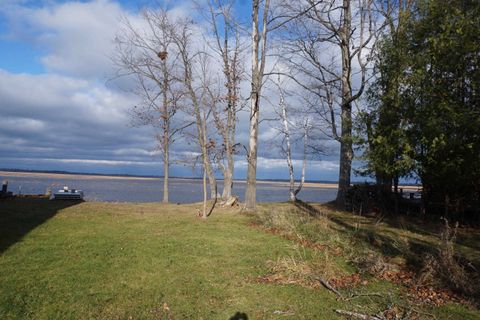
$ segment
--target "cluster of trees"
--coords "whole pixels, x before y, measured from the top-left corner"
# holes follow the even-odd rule
[[[375,62],[376,76],[368,91],[367,104],[368,108],[361,113],[358,122],[361,134],[361,145],[364,149],[363,155],[366,162],[364,173],[375,175],[377,183],[390,190],[393,184],[396,188],[401,177],[417,177],[423,185],[422,199],[426,211],[447,215],[453,212],[478,211],[480,192],[480,39],[478,31],[480,24],[480,2],[473,0],[454,0],[450,1],[432,0],[406,1],[398,1],[399,7],[395,19],[390,20],[386,31],[379,40],[378,51]]]
[[[169,149],[179,136],[194,146],[192,153],[201,164],[204,174],[204,209],[202,214],[205,218],[212,212],[206,208],[207,190],[206,185],[207,177],[210,185],[211,198],[218,199],[215,167],[221,169],[224,179],[223,198],[227,199],[231,197],[233,181],[234,157],[236,150],[235,136],[239,98],[239,83],[242,78],[241,57],[242,50],[238,26],[232,19],[233,2],[222,2],[211,0],[206,11],[202,11],[208,24],[208,35],[195,20],[162,9],[146,8],[141,13],[141,21],[132,22],[127,19],[123,20],[123,28],[116,38],[117,54],[114,59],[121,68],[119,75],[132,77],[136,82],[133,92],[141,98],[139,105],[133,108],[133,118],[137,124],[155,126],[158,130],[157,139],[164,163],[164,195],[163,202],[168,202],[168,186],[169,168],[172,162]]]
[[[115,59],[122,72],[134,78],[137,85],[134,91],[142,100],[132,112],[139,123],[158,127],[158,140],[164,160],[165,179],[164,202],[168,202],[168,169],[171,162],[170,147],[180,134],[192,144],[204,170],[205,198],[207,177],[213,199],[218,197],[215,172],[221,172],[224,180],[222,198],[229,199],[232,195],[235,155],[244,150],[248,165],[245,204],[247,209],[254,210],[256,205],[256,177],[259,125],[263,109],[277,109],[282,148],[290,173],[290,198],[294,201],[304,181],[307,154],[323,151],[321,142],[329,139],[339,144],[339,185],[336,204],[343,207],[350,183],[355,147],[365,166],[359,172],[376,177],[378,183],[390,190],[403,177],[418,177],[423,185],[425,200],[442,198],[447,203],[454,201],[458,207],[478,200],[480,184],[480,119],[478,102],[479,78],[479,2],[474,0],[296,0],[252,0],[251,19],[246,23],[239,20],[234,0],[205,0],[197,3],[198,12],[187,18],[174,11],[155,8],[143,9],[141,21],[124,21],[124,29],[116,39],[118,55]],[[248,146],[241,146],[235,141],[238,112],[247,107],[250,112]],[[300,144],[303,154],[302,182],[295,188],[291,149]],[[273,98],[263,99],[266,89],[276,93]],[[203,215],[209,215],[205,205]]]

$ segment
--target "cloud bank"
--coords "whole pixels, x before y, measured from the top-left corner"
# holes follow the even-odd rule
[[[34,59],[14,65],[0,61],[0,168],[50,170],[64,170],[84,172],[160,175],[162,171],[162,162],[154,140],[154,130],[146,127],[132,128],[128,111],[138,102],[138,98],[118,88],[126,83],[110,81],[115,73],[115,67],[111,58],[114,54],[114,38],[119,29],[119,21],[123,16],[138,22],[138,13],[127,8],[126,4],[112,0],[72,1],[36,1],[4,0],[0,6],[0,16],[3,22],[0,26],[0,45],[13,51],[27,48]],[[260,178],[289,178],[286,162],[277,148],[272,147],[272,141],[278,138],[278,132],[267,122],[262,122],[260,134],[260,153],[258,173]],[[328,158],[323,160],[310,160],[306,179],[335,180],[338,170],[337,161]],[[239,114],[238,141],[246,145],[248,134],[248,111]],[[172,166],[172,175],[189,176],[198,174],[186,163],[177,163]],[[245,178],[247,160],[240,154],[236,159],[236,178]],[[181,139],[173,148],[173,153],[184,159],[187,152],[194,153]],[[186,7],[178,7],[175,14],[188,14]],[[267,107],[264,113],[265,118],[271,117],[274,112]],[[300,170],[301,160],[295,160],[296,167]],[[301,159],[301,154],[296,152],[297,159]]]

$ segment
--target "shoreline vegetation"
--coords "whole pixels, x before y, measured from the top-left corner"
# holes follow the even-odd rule
[[[156,180],[161,181],[163,177],[151,177],[111,175],[84,174],[82,173],[63,173],[41,172],[34,172],[12,171],[0,170],[0,177],[8,178],[9,177],[32,177],[64,179],[68,179],[91,180],[95,179],[108,180]],[[305,187],[313,188],[332,189],[338,188],[338,182],[307,182],[302,185]],[[288,187],[288,181],[261,180],[257,180],[257,184],[270,184]],[[176,177],[170,177],[170,179],[180,181],[198,181],[199,179],[194,178]],[[420,187],[415,185],[402,185],[398,187],[407,190],[415,191]],[[246,184],[246,180],[234,180],[234,183]]]
[[[441,236],[442,224],[433,222],[426,224],[401,217],[383,218],[353,215],[324,204],[308,203],[260,203],[257,213],[242,214],[239,207],[220,208],[206,221],[196,217],[195,211],[202,203],[179,205],[152,203],[119,203],[52,201],[38,199],[13,199],[2,201],[0,208],[0,313],[1,319],[51,319],[55,318],[86,319],[244,319],[233,316],[241,313],[251,319],[335,319],[353,313],[380,319],[477,319],[480,315],[474,296],[479,293],[473,278],[468,278],[472,291],[458,291],[445,275],[446,270],[425,264],[425,254],[438,254],[445,244]],[[455,255],[470,262],[476,269],[480,264],[480,251],[477,244],[480,239],[478,230],[460,228],[453,248]]]

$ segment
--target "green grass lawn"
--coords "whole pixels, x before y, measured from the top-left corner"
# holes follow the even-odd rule
[[[168,319],[165,303],[173,319],[229,319],[238,312],[245,313],[249,319],[333,319],[337,317],[333,309],[350,310],[352,306],[361,303],[371,310],[384,308],[372,299],[337,301],[335,294],[321,287],[311,287],[294,284],[266,283],[257,280],[272,272],[272,265],[289,258],[294,262],[314,262],[325,257],[312,249],[304,248],[280,235],[271,234],[249,226],[252,218],[233,209],[216,210],[207,221],[195,217],[195,205],[132,204],[52,202],[36,199],[19,199],[0,202],[0,319]],[[477,310],[457,305],[449,305],[433,310],[437,317],[449,316],[454,319],[478,319],[480,315]],[[385,290],[395,295],[399,288],[392,284],[372,281],[364,290],[371,292]],[[334,268],[346,273],[351,272],[351,266],[340,257],[334,257]],[[263,210],[275,211],[275,205],[267,205]]]

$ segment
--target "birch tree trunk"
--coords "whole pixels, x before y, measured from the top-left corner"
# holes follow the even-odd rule
[[[305,182],[306,169],[307,159],[308,138],[309,132],[309,124],[308,117],[305,121],[304,128],[304,143],[302,168],[301,179],[299,184],[297,188],[294,192],[295,200],[297,200],[297,198],[296,198],[298,194],[301,190]]]
[[[280,82],[278,85],[279,89],[280,99],[280,105],[282,110],[282,114],[281,116],[283,124],[283,128],[285,139],[286,148],[285,151],[287,159],[287,163],[289,170],[289,175],[290,179],[289,186],[289,193],[290,201],[295,202],[296,200],[295,189],[294,191],[295,186],[294,169],[292,159],[291,145],[290,136],[287,113],[286,104],[284,94],[281,87]]]

